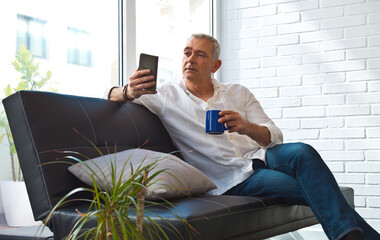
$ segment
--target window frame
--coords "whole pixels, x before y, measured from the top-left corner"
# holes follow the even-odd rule
[[[122,0],[119,0],[119,84],[123,85],[127,84],[127,80],[131,76],[135,69],[136,61],[136,0],[130,0],[126,1]]]

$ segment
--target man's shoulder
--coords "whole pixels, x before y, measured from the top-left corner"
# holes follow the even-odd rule
[[[223,88],[227,91],[249,91],[249,89],[241,84],[237,83],[220,83]]]

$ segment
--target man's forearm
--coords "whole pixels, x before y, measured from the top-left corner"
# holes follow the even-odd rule
[[[250,129],[247,135],[248,136],[257,142],[260,146],[265,147],[267,147],[271,142],[271,136],[270,132],[267,127],[259,125],[252,123],[250,123]]]
[[[109,100],[114,101],[120,101],[118,102],[126,101],[123,98],[123,87],[114,87],[112,88],[111,88],[108,97],[109,95]]]

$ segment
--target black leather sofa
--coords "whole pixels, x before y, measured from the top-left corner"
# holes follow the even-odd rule
[[[117,142],[117,151],[139,147],[147,140],[149,140],[142,148],[165,152],[171,152],[176,150],[168,134],[158,118],[148,110],[132,103],[117,103],[102,99],[74,96],[46,92],[20,91],[3,100],[4,105],[13,135],[16,147],[34,215],[36,220],[43,220],[61,198],[71,190],[84,184],[66,170],[69,165],[60,163],[43,165],[63,155],[55,150],[70,150],[79,152],[91,157],[98,157],[97,153],[87,140],[77,134],[73,129],[77,130],[96,144],[101,150],[106,151],[106,144],[112,147]],[[292,231],[318,223],[311,210],[307,206],[287,205],[277,199],[231,196],[199,196],[172,201],[174,206],[201,235],[188,235],[185,226],[177,219],[164,212],[160,213],[181,232],[184,238],[215,240],[222,239],[263,239],[280,234]],[[88,207],[87,203],[79,202],[71,206],[67,206],[60,209],[54,214],[48,226],[53,233],[55,239],[61,239],[67,235],[73,226],[75,221],[80,217],[76,209],[86,213]],[[353,189],[346,187],[340,188],[349,202],[353,207]],[[177,237],[168,232],[170,239],[177,239]]]

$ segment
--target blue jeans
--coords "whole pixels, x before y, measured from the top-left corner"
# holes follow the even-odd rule
[[[353,209],[349,205],[342,194],[334,177],[316,150],[307,144],[299,143],[278,144],[272,148],[268,149],[266,156],[267,166],[261,161],[256,160],[253,165],[255,172],[246,180],[225,193],[227,195],[233,195],[256,196],[279,198],[290,204],[294,204],[309,205],[322,226],[329,239],[339,239],[352,230],[359,230],[363,232],[363,238],[366,240],[380,239],[380,234],[367,224],[361,216]]]

